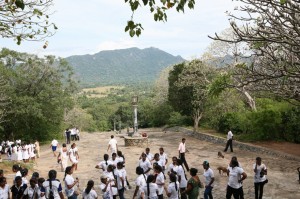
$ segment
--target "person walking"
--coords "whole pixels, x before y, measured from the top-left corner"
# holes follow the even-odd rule
[[[255,195],[255,199],[262,199],[263,194],[263,190],[264,186],[267,181],[266,174],[267,176],[267,168],[264,163],[263,165],[262,163],[262,159],[259,157],[256,158],[256,162],[253,166],[254,172],[255,173],[254,178]]]
[[[94,182],[93,180],[89,180],[87,184],[87,187],[83,190],[82,194],[82,198],[85,199],[97,199],[98,197],[96,192],[93,188],[94,186]]]
[[[172,172],[169,176],[170,178],[170,182],[168,186],[169,187],[165,186],[164,187],[165,191],[167,196],[168,196],[169,199],[178,199],[180,198],[179,187],[179,181],[178,183],[177,178],[175,174],[173,173]]]
[[[205,184],[204,199],[213,199],[212,193],[214,178],[215,180],[214,176],[214,173],[212,169],[211,169],[208,161],[204,161],[203,164],[204,172],[203,174],[205,178]]]
[[[179,157],[182,162],[184,165],[187,171],[189,171],[189,167],[185,158],[185,153],[189,151],[186,149],[186,144],[185,146],[186,139],[184,138],[182,138],[182,141],[179,145],[178,149],[179,153]]]
[[[34,144],[35,145],[35,149],[37,158],[41,157],[40,156],[40,145],[38,140],[36,140]]]
[[[74,166],[75,172],[77,169],[78,164],[79,160],[79,157],[78,148],[77,148],[75,143],[74,142],[71,146],[71,148],[69,150],[69,158],[72,163],[73,168]]]
[[[230,146],[230,149],[232,153],[233,151],[232,143],[233,139],[233,134],[230,129],[227,134],[227,141],[226,146],[224,150],[224,152],[227,152],[228,147]]]
[[[68,151],[67,147],[65,143],[63,143],[58,156],[57,159],[58,163],[62,164],[61,165],[61,170],[63,173],[68,165],[69,154]]]
[[[226,199],[231,199],[232,194],[234,197],[234,199],[240,199],[243,192],[242,182],[247,178],[247,175],[242,168],[237,165],[239,165],[237,161],[236,160],[232,160],[229,169],[228,167],[227,175],[229,176],[226,194]]]
[[[56,156],[56,152],[57,148],[59,145],[58,141],[55,139],[53,139],[51,143],[50,148],[52,148],[53,154],[55,158]]]
[[[109,141],[107,151],[110,149],[111,151],[111,153],[117,153],[118,148],[117,144],[117,140],[115,138],[114,140],[114,135],[111,135],[111,140]]]

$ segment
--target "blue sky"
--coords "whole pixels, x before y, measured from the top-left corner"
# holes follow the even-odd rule
[[[44,42],[32,42],[24,41],[19,47],[14,40],[1,38],[1,47],[5,47],[22,52],[34,53],[40,55],[50,54],[63,57],[72,55],[93,54],[103,50],[109,50],[136,47],[140,48],[155,47],[175,55],[180,55],[187,59],[198,57],[203,53],[208,45],[212,42],[206,35],[214,35],[215,32],[219,33],[230,26],[225,11],[232,11],[238,2],[230,0],[197,0],[196,5],[194,10],[187,10],[184,14],[174,11],[168,12],[168,20],[166,23],[153,21],[153,17],[147,9],[140,9],[135,15],[135,20],[143,24],[144,30],[139,38],[131,38],[124,30],[127,20],[130,20],[131,12],[129,6],[122,0],[54,0],[54,5],[52,9],[55,13],[51,16],[51,20],[56,23],[59,29],[55,35],[46,39],[50,43],[47,49],[42,48]]]

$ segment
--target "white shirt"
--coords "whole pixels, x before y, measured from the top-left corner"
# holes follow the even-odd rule
[[[232,139],[233,135],[233,134],[230,130],[227,135],[227,140],[228,140]]]
[[[255,172],[254,179],[254,183],[263,182],[266,180],[266,175],[264,175],[261,179],[260,175],[260,171],[261,173],[262,169],[266,170],[268,168],[263,164],[257,166],[257,171]],[[253,164],[253,169],[255,169],[256,164],[257,163]]]
[[[186,188],[187,186],[187,181],[183,167],[180,165],[178,166],[177,175],[180,176],[180,185],[179,183],[180,188]]]
[[[140,198],[141,192],[141,188],[146,185],[146,182],[147,176],[142,174],[138,176],[135,182],[135,185],[139,187],[138,193],[137,194],[137,198]]]
[[[177,187],[177,191],[175,187],[175,182],[170,182],[170,184],[168,186],[168,193],[172,193],[171,194],[169,198],[170,199],[179,199],[179,183],[180,182],[176,181]]]
[[[126,184],[124,172],[122,170],[118,170],[118,168],[115,172],[115,174],[117,177],[117,184],[118,190],[122,189],[123,187],[121,178],[123,178],[124,183],[123,181],[124,186],[124,188]]]
[[[235,168],[229,167],[229,176],[228,185],[233,188],[236,189],[240,188],[243,185],[237,181],[241,179],[241,174],[245,171],[242,168],[238,167],[233,167]]]
[[[56,180],[53,180],[51,181],[52,185],[52,191],[55,199],[60,199],[59,191],[60,192],[62,192],[62,187],[60,182]],[[43,183],[43,187],[41,187],[41,192],[46,194],[47,199],[48,198],[50,190],[50,185],[49,180],[47,180]]]
[[[97,194],[95,190],[91,189],[89,193],[90,194],[86,194],[85,192],[85,188],[82,193],[82,195],[83,199],[96,199],[97,198]]]
[[[168,158],[166,153],[162,153],[164,154],[159,154],[159,157],[162,162],[163,162],[163,165],[164,167]]]
[[[114,195],[112,190],[113,190],[112,188],[116,189],[115,187],[111,187],[111,184],[108,185],[106,190],[104,193],[103,191],[106,186],[104,183],[101,183],[99,187],[100,187],[100,188],[103,193],[103,199],[113,199],[113,195]],[[117,190],[116,193],[117,195]]]
[[[64,181],[65,181],[65,190],[67,197],[69,197],[73,195],[75,190],[75,188],[74,190],[75,185],[70,189],[68,189],[67,185],[71,185],[73,184],[75,180],[74,179],[71,175],[67,174]]]
[[[116,150],[117,148],[117,140],[113,139],[111,139],[108,144],[110,145],[111,149],[112,150]]]
[[[154,154],[149,153],[148,155],[146,152],[147,159],[151,162],[152,161],[154,156],[152,155]]]
[[[35,195],[37,191],[37,187],[31,188],[33,187],[29,186],[25,189],[24,194],[24,195],[28,195],[28,197],[29,199],[33,199],[34,197],[34,193]]]
[[[170,171],[174,170],[172,171],[177,173],[178,169],[178,165],[174,165],[172,162],[168,167],[168,172],[172,172]]]
[[[108,161],[102,161],[98,163],[98,166],[104,170],[102,171],[107,171],[108,164],[109,165],[113,165],[113,161],[112,163],[109,159]]]
[[[10,193],[9,195],[10,188],[8,184],[7,184],[3,187],[5,188],[0,187],[0,199],[9,199],[10,197]]]
[[[186,151],[185,147],[185,143],[181,142],[179,145],[178,150],[180,153],[185,153]]]
[[[148,171],[147,173],[149,173],[149,171],[148,170],[152,168],[150,161],[147,159],[144,161],[142,159],[140,160],[139,161],[138,166],[140,166],[143,170],[144,172]]]
[[[164,185],[158,185],[159,184],[165,183],[164,182],[164,176],[162,172],[161,172],[157,175],[156,180],[155,184],[156,183],[157,184],[158,188],[158,195],[164,194],[163,193],[164,189]]]
[[[203,176],[205,177],[205,185],[208,185],[211,181],[212,178],[214,178],[214,174],[212,169],[210,168],[206,169],[208,170],[204,170]],[[213,183],[209,186],[213,187]]]
[[[146,185],[142,187],[141,192],[142,193],[146,194],[145,195],[145,199],[155,199],[159,197],[157,197],[158,185],[154,183],[149,183],[149,198],[148,195],[147,183]]]
[[[161,158],[160,160],[156,161],[153,162],[154,165],[155,163],[161,166],[161,167],[165,166],[164,162]]]
[[[58,141],[54,139],[51,143],[52,146],[57,146],[58,145]]]

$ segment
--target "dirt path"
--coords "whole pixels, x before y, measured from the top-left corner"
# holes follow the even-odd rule
[[[216,169],[219,166],[227,166],[232,156],[235,155],[238,159],[248,176],[243,185],[246,199],[250,198],[254,198],[253,175],[252,165],[256,156],[261,156],[268,169],[268,174],[269,182],[265,187],[264,199],[293,199],[300,198],[300,185],[297,181],[299,176],[295,168],[300,167],[300,163],[295,161],[289,161],[274,157],[242,151],[236,149],[234,153],[227,153],[223,159],[217,157],[217,152],[223,150],[224,146],[214,144],[202,141],[186,136],[187,141],[186,145],[190,152],[186,154],[189,165],[198,169],[202,182],[203,180],[203,170],[201,163],[205,160],[209,161],[212,169],[214,170],[216,178],[213,193],[214,198],[218,199],[225,198],[227,180],[227,176],[220,176]],[[89,179],[93,179],[98,186],[101,172],[94,168],[97,163],[102,160],[104,152],[106,153],[107,146],[111,133],[108,132],[104,133],[92,133],[94,134],[83,133],[81,141],[76,143],[79,149],[80,160],[78,170],[72,176],[80,178],[80,187],[83,188]],[[140,131],[147,132],[149,137],[149,145],[152,154],[158,152],[159,147],[164,147],[170,161],[172,156],[178,156],[177,148],[183,134],[176,132],[169,132],[165,133],[158,130],[148,129]],[[144,149],[136,147],[124,147],[124,140],[117,135],[116,138],[118,142],[119,148],[124,154],[126,158],[126,169],[130,183],[135,189],[134,182],[136,178],[135,169],[139,156]],[[55,168],[58,172],[58,179],[62,180],[64,173],[60,172],[60,168],[52,154],[50,148],[43,146],[41,156],[35,169],[36,171],[40,172],[41,176],[46,177],[49,170]],[[134,189],[126,190],[126,198],[132,198]],[[200,198],[203,198],[203,189],[201,189]],[[97,192],[100,194],[100,189],[96,187]],[[186,177],[190,178],[189,173]]]

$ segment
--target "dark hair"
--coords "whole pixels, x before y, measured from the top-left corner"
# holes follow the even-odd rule
[[[187,139],[183,138],[182,137],[182,141]]]
[[[42,183],[45,182],[45,179],[43,178],[39,178],[38,181],[38,183]]]
[[[2,169],[0,169],[0,175],[4,175],[2,174],[4,173]],[[1,153],[1,152],[0,151],[0,153]]]
[[[149,149],[147,146],[146,151],[149,150],[150,152],[150,147]]]
[[[191,176],[196,176],[198,171],[196,168],[191,168],[190,171]]]
[[[237,160],[231,160],[231,167],[233,168],[238,166],[239,165]]]
[[[158,149],[164,151],[164,148],[162,147]]]
[[[108,162],[109,156],[108,154],[104,154],[104,158],[106,165],[108,165],[107,160]]]
[[[144,172],[143,168],[139,166],[137,167],[136,168],[136,174],[139,175],[143,174]]]
[[[154,175],[150,174],[147,179],[146,184],[147,182],[147,193],[149,199],[150,189],[150,188],[149,184],[154,181],[155,178]]]
[[[34,172],[32,175],[32,178],[34,178],[38,179],[39,177],[39,173],[38,172]]]
[[[182,161],[179,159],[177,159],[177,163],[178,165],[182,165]]]
[[[163,169],[162,168],[160,165],[156,165],[154,168],[154,169],[160,171],[158,172],[162,172]]]
[[[12,166],[12,170],[20,171],[22,169],[19,165],[15,164]]]
[[[125,159],[125,158],[123,154],[122,155],[122,151],[117,151],[117,155],[120,157],[123,157],[124,161]]]
[[[124,167],[124,166],[123,162],[118,162],[117,165],[117,167]]]
[[[66,147],[66,144],[64,143],[63,142],[62,147]]]
[[[21,170],[21,174],[23,178],[24,177],[28,174],[28,170],[29,169],[25,168]]]
[[[114,135],[111,135],[111,139],[114,138]]]
[[[176,191],[178,190],[177,183],[176,184],[177,179],[176,175],[173,173],[172,173],[168,176],[170,176],[170,181],[175,183],[175,187]]]
[[[0,177],[0,183],[2,183],[7,179],[5,177]]]
[[[113,171],[114,170],[113,166],[114,167],[113,165],[108,165],[107,170],[110,169],[108,170]]]
[[[89,194],[94,185],[94,181],[93,180],[89,180],[87,184],[87,188],[85,189],[85,193],[88,194]]]
[[[72,166],[68,166],[67,168],[66,166],[64,178],[63,180],[65,180],[66,175],[69,174],[69,173],[72,169],[73,167]]]
[[[256,161],[261,161],[262,160],[261,157],[256,157]]]
[[[16,176],[15,179],[15,181],[21,180],[22,182],[22,177],[20,176]]]
[[[112,153],[112,156],[117,156],[117,154],[116,153]]]
[[[57,175],[57,172],[54,170],[50,170],[48,173],[49,180],[50,179],[55,179]]]

